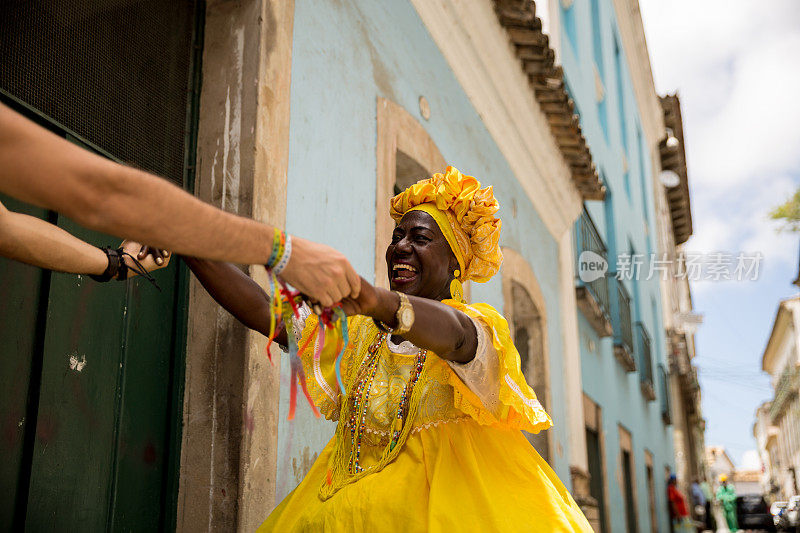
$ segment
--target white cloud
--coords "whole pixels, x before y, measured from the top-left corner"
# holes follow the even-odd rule
[[[703,313],[713,314],[725,327],[709,325],[699,333],[700,356],[718,350],[724,335],[735,334],[742,347],[725,354],[732,364],[754,365],[757,355],[749,345],[767,333],[753,330],[752,323],[770,319],[774,310],[748,302],[748,295],[758,294],[765,301],[774,291],[774,276],[779,276],[787,286],[797,271],[798,234],[776,233],[777,224],[767,218],[770,210],[787,199],[800,183],[800,0],[639,0],[641,8],[656,87],[659,94],[679,92],[681,99],[692,209],[694,234],[685,247],[695,252],[761,252],[763,256],[758,282],[692,282],[692,289],[697,302],[704,301]],[[704,409],[709,419],[709,438],[726,435],[730,449],[753,448],[734,444],[750,432],[747,417],[732,417],[728,397],[704,402]],[[750,449],[742,454],[741,468],[760,469],[757,453]],[[709,399],[724,389],[700,377]],[[742,302],[730,313],[721,303],[734,301]],[[743,396],[740,411],[750,402]]]
[[[740,252],[748,254],[758,252],[763,257],[759,271],[761,276],[773,272],[776,264],[789,265],[796,270],[797,260],[798,235],[777,231],[779,224],[768,218],[767,214],[771,208],[785,200],[796,189],[796,183],[788,176],[773,177],[770,187],[762,187],[716,195],[698,192],[692,199],[694,215],[694,234],[686,245],[686,251],[703,254],[718,252],[731,253],[734,257]],[[692,283],[692,289],[698,294],[708,291],[727,291],[731,283],[742,283],[737,281],[725,282],[700,281]],[[703,210],[697,209],[698,204],[706,206]]]
[[[726,190],[740,186],[746,182],[767,187],[771,174],[800,169],[800,100],[800,70],[797,66],[800,55],[800,3],[795,0],[774,0],[767,2],[752,0],[640,0],[657,89],[661,93],[680,91],[682,101],[690,178],[693,188]]]
[[[681,97],[692,204],[694,235],[687,244],[687,249],[705,253],[717,251],[761,251],[768,262],[796,262],[797,236],[775,233],[776,224],[766,217],[769,210],[785,200],[797,186],[800,173],[800,36],[800,2],[793,0],[773,0],[766,2],[755,0],[640,0],[654,76],[659,94],[678,91]],[[701,283],[696,286],[704,290],[717,285]]]
[[[745,186],[756,187],[768,185],[773,174],[800,168],[800,108],[797,97],[800,92],[800,71],[797,67],[797,59],[800,55],[800,32],[793,34],[780,35],[768,41],[761,42],[738,57],[732,66],[733,74],[729,92],[721,92],[712,85],[706,91],[717,94],[718,100],[726,102],[717,112],[696,124],[687,143],[688,161],[699,188],[711,188],[725,190]]]
[[[744,470],[761,470],[762,466],[757,450],[747,450],[743,452],[741,462],[739,469]]]

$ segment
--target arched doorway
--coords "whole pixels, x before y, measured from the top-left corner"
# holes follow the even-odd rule
[[[546,328],[546,310],[543,297],[534,273],[525,259],[515,251],[504,248],[503,279],[504,311],[509,324],[514,343],[520,355],[521,367],[528,383],[534,390],[538,399],[545,409],[548,409],[550,398],[550,386]],[[525,433],[527,438],[545,460],[549,461],[551,456],[551,445],[548,431],[543,431],[536,434]]]
[[[382,287],[388,287],[385,253],[386,245],[390,241],[395,222],[388,216],[390,199],[397,193],[419,180],[429,176],[433,173],[443,171],[446,165],[445,161],[436,145],[423,126],[407,111],[399,105],[383,98],[377,98],[377,162],[375,266],[375,284]]]

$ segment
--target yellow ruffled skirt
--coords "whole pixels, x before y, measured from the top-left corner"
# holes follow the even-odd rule
[[[328,478],[328,462],[335,444],[333,438],[326,446],[300,485],[277,507],[258,531],[297,532],[301,531],[430,532],[474,531],[531,532],[592,532],[591,528],[578,506],[552,470],[518,430],[487,427],[470,418],[463,418],[433,426],[411,434],[398,457],[381,470],[342,487],[325,502],[319,498],[319,489]],[[378,456],[383,446],[363,447],[362,456],[367,461]]]

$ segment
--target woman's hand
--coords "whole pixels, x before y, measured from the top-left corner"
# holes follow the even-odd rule
[[[146,271],[151,272],[168,266],[171,256],[170,251],[155,248],[141,244],[135,241],[127,240],[122,242],[121,247],[125,253],[129,254],[137,259],[141,265]],[[130,257],[124,255],[124,260],[128,268],[128,279],[138,274],[137,269],[133,261]]]
[[[438,301],[409,295],[409,300],[414,311],[415,319],[413,327],[401,337],[410,341],[417,346],[431,350],[441,358],[461,363],[469,362],[475,357],[477,348],[477,332],[471,319],[464,313]],[[396,314],[400,303],[398,295],[389,290],[375,287],[362,278],[361,283],[361,291],[357,299],[348,298],[342,299],[342,307],[347,315],[361,314],[379,320],[392,327],[396,326]]]
[[[342,308],[348,316],[357,315],[372,315],[379,302],[378,289],[362,278],[360,278],[360,291],[357,298],[346,297],[341,302]]]

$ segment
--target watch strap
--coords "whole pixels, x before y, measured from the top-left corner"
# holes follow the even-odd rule
[[[407,295],[403,293],[395,291],[398,295],[400,299],[400,304],[396,313],[396,317],[397,327],[394,329],[393,334],[398,335],[402,335],[406,333],[410,330],[414,323],[413,316],[413,308]],[[403,324],[402,317],[408,310],[412,310],[412,319],[409,323]]]

